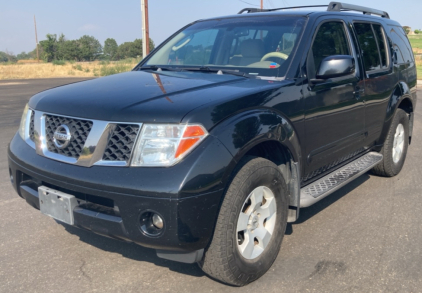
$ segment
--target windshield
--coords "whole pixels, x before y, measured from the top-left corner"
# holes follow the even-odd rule
[[[143,67],[176,68],[191,70],[203,67],[241,72],[246,74],[265,77],[281,77],[285,75],[292,58],[306,18],[302,17],[276,16],[260,16],[258,17],[249,17],[221,19],[202,21],[193,24],[167,41],[161,48],[150,57]]]

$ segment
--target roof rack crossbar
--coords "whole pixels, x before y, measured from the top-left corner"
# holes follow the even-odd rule
[[[363,14],[368,15],[369,15],[373,14],[378,15],[384,18],[390,18],[388,13],[384,11],[379,10],[361,6],[350,4],[338,2],[331,2],[329,3],[327,11],[352,11],[363,12]]]
[[[313,8],[326,7],[329,5],[313,5],[309,6],[303,6],[287,7],[268,9],[250,8],[245,8],[238,12],[240,13],[237,14],[241,14],[244,12],[250,13],[263,12],[268,12],[280,10],[294,9],[309,8]]]
[[[374,14],[380,16],[384,18],[390,18],[388,13],[384,11],[356,5],[339,2],[330,2],[329,5],[320,5],[302,6],[288,7],[269,9],[249,8],[245,8],[241,10],[238,14],[242,14],[244,12],[250,13],[263,12],[268,12],[280,10],[296,9],[307,8],[311,8],[328,7],[326,11],[352,11],[363,12],[363,14],[368,15]]]

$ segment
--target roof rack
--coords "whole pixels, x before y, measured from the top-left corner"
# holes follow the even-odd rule
[[[378,15],[384,18],[390,18],[388,13],[384,11],[379,10],[361,6],[350,4],[338,2],[331,2],[328,6],[328,7],[327,11],[354,11],[363,12],[363,14],[368,15],[369,15],[373,14]]]
[[[268,9],[250,8],[245,8],[238,12],[238,14],[242,14],[244,12],[250,13],[263,12],[268,12],[280,10],[294,9],[307,8],[315,8],[324,7],[328,7],[328,5],[312,5],[310,6],[304,6],[288,7],[278,8]]]
[[[238,14],[242,14],[244,12],[250,13],[263,12],[268,12],[280,10],[296,9],[309,8],[313,8],[328,7],[326,11],[352,11],[363,12],[363,14],[368,15],[374,14],[380,16],[384,18],[390,18],[388,13],[384,11],[374,9],[366,7],[350,4],[338,2],[331,2],[327,5],[320,5],[302,6],[288,7],[269,9],[249,8],[245,8],[241,10]]]

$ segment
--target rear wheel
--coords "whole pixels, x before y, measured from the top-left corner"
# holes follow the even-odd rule
[[[383,147],[381,153],[384,157],[382,161],[378,165],[373,168],[372,172],[377,175],[388,177],[392,177],[398,174],[401,170],[404,164],[407,152],[409,141],[409,120],[408,116],[404,110],[398,108],[391,124],[390,129]]]
[[[236,286],[243,286],[261,277],[271,266],[278,254],[285,231],[287,221],[288,199],[286,185],[279,168],[273,163],[265,159],[249,157],[241,163],[227,191],[221,207],[212,241],[205,253],[204,258],[200,264],[205,273],[218,280]]]

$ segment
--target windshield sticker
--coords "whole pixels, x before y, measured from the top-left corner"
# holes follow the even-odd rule
[[[275,68],[279,65],[277,63],[273,62],[272,62],[269,67],[271,68]]]

